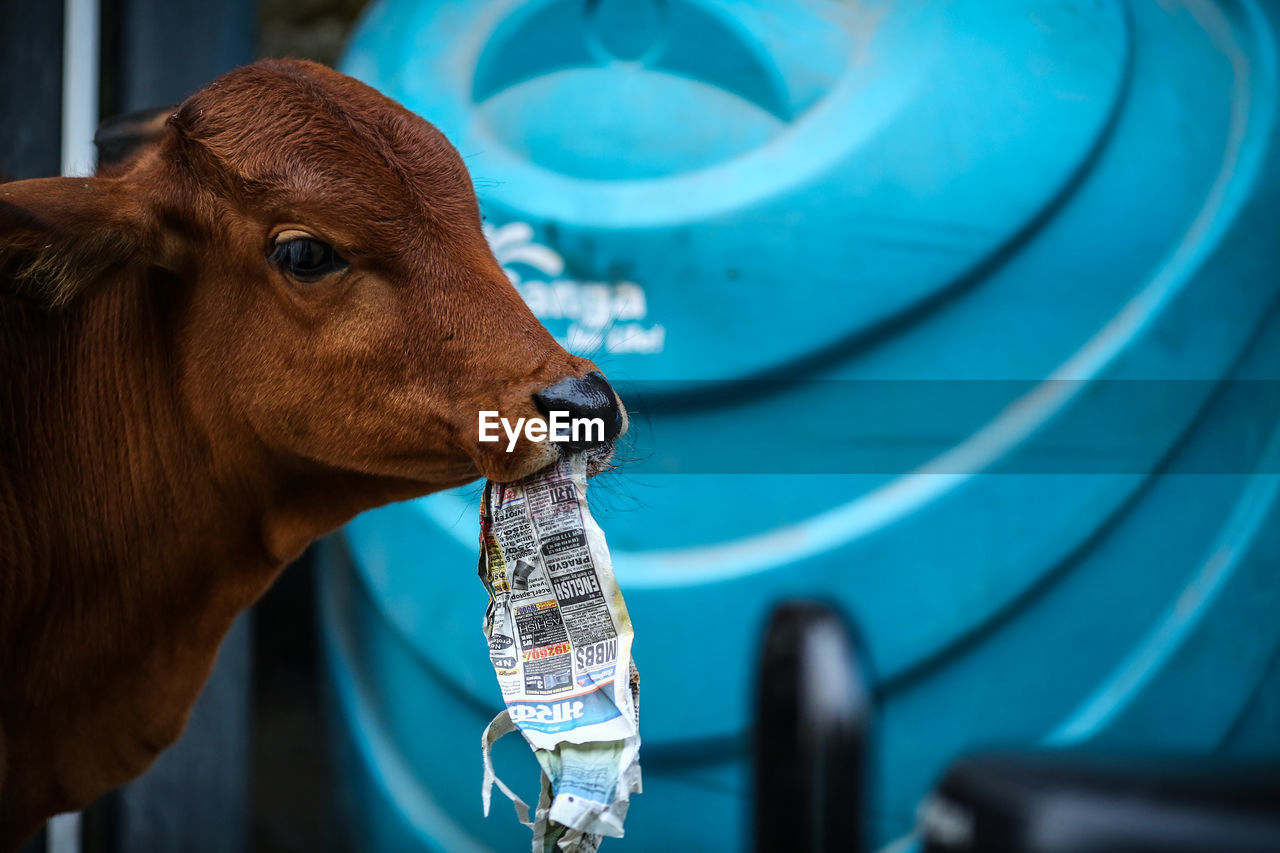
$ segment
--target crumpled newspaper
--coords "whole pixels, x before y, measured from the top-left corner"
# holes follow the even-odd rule
[[[483,732],[484,780],[481,793],[487,817],[494,784],[513,801],[519,820],[533,829],[533,853],[590,853],[598,848],[603,836],[621,837],[630,795],[641,791],[638,718],[639,676],[631,657],[633,631],[626,607],[616,583],[603,534],[587,509],[586,457],[574,455],[516,484],[487,483],[482,501],[480,575],[491,595],[483,626],[506,707]],[[542,769],[541,795],[532,821],[528,806],[494,773],[491,752],[495,740],[518,729],[533,749]]]

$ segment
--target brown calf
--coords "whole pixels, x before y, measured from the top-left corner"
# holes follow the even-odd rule
[[[456,152],[432,126],[358,82],[308,62],[264,62],[229,73],[179,106],[158,140],[126,165],[89,179],[40,179],[0,185],[0,850],[10,850],[54,812],[77,808],[141,772],[178,736],[230,623],[310,541],[367,508],[488,477],[510,481],[550,463],[558,449],[549,443],[478,443],[477,412],[488,408],[510,418],[537,417],[548,399],[571,408],[585,394],[611,417],[608,439],[625,429],[625,417],[591,363],[566,353],[528,311],[487,249],[469,176]]]

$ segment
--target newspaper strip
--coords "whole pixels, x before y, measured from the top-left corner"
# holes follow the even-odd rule
[[[482,797],[487,816],[493,784],[514,802],[518,819],[534,830],[533,852],[570,851],[589,853],[597,849],[603,836],[621,837],[630,795],[641,791],[638,720],[639,675],[631,659],[633,632],[626,606],[616,583],[603,533],[588,511],[586,499],[586,459],[575,454],[527,479],[509,484],[487,483],[482,501],[480,575],[491,595],[483,624],[491,658],[506,707],[482,735],[485,770]],[[518,729],[533,749],[542,769],[542,794],[531,821],[528,806],[495,776],[490,751],[497,738]]]

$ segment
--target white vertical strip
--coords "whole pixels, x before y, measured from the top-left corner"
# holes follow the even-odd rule
[[[61,171],[63,175],[87,175],[93,172],[96,160],[93,139],[98,120],[99,64],[99,0],[64,0],[63,66],[62,71],[62,128]]]
[[[46,825],[46,853],[81,853],[81,815],[77,812],[58,815],[50,819]]]

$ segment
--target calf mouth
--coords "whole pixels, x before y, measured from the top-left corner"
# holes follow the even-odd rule
[[[612,468],[618,439],[628,431],[629,417],[619,401],[609,411],[610,419],[583,417],[583,409],[572,412],[544,408],[540,415],[510,419],[493,409],[480,412],[478,443],[471,448],[477,473],[496,482],[513,482],[531,476],[571,456],[580,456],[584,459],[587,477],[592,477]]]
[[[586,469],[587,477],[590,478],[614,467],[612,463],[616,448],[616,441],[611,441],[598,445],[580,451],[561,451],[564,456],[575,452],[579,452],[586,458]]]
[[[614,467],[612,463],[615,453],[616,441],[609,441],[584,448],[572,448],[562,444],[547,443],[533,448],[520,460],[512,460],[512,464],[500,467],[479,463],[475,467],[481,476],[497,482],[514,482],[536,475],[557,464],[563,459],[581,455],[586,461],[586,477],[591,478]]]

